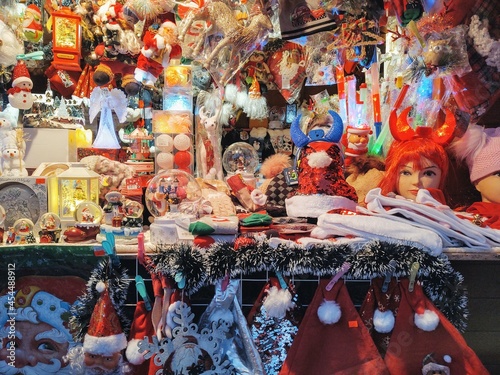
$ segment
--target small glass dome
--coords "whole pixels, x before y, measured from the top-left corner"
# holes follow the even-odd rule
[[[228,174],[234,174],[238,173],[247,174],[254,174],[258,167],[259,161],[259,157],[257,152],[250,144],[243,142],[236,142],[229,146],[224,153],[222,159],[223,167]]]
[[[150,181],[146,190],[145,200],[146,206],[151,214],[156,218],[161,217],[169,213],[177,212],[189,214],[197,216],[202,196],[201,188],[193,176],[179,169],[170,169],[157,175]]]

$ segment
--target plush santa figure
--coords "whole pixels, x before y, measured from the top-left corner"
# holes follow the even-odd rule
[[[31,4],[26,7],[22,24],[24,31],[24,35],[29,42],[36,43],[40,41],[43,36],[42,15],[40,10],[35,4]]]
[[[137,61],[137,66],[135,70],[135,79],[140,82],[148,86],[153,86],[164,68],[168,66],[170,59],[180,55],[180,49],[178,42],[177,28],[174,22],[166,21],[160,25],[154,24],[148,28],[143,37],[143,47]]]
[[[343,124],[339,115],[331,110],[326,113],[314,115],[308,122],[308,135],[303,133],[300,126],[302,116],[298,115],[291,126],[291,136],[296,146],[300,148],[298,152],[299,161],[297,170],[298,178],[298,188],[294,196],[286,199],[285,203],[288,216],[315,218],[322,214],[335,209],[355,210],[357,203],[357,196],[355,190],[345,181],[343,168],[344,164],[340,148],[338,144],[343,131]]]
[[[28,109],[32,107],[34,100],[31,91],[33,87],[33,83],[30,77],[29,72],[24,61],[19,60],[13,70],[13,75],[12,88],[7,91],[8,95],[9,102],[12,107],[20,109]]]

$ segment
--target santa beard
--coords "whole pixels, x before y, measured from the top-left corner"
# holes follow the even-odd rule
[[[118,365],[115,369],[109,371],[103,370],[100,368],[91,368],[84,365],[84,354],[82,345],[77,345],[69,350],[67,355],[65,356],[65,360],[69,362],[68,368],[72,369],[71,374],[74,375],[120,375],[127,374],[130,370],[128,364],[121,358]],[[0,374],[4,374],[0,372]]]
[[[47,375],[51,374],[64,375],[71,375],[72,373],[71,368],[68,366],[61,368],[61,362],[55,359],[53,359],[51,364],[38,363],[35,367],[27,366],[22,368],[18,368],[10,366],[6,361],[0,361],[0,374],[5,375]]]

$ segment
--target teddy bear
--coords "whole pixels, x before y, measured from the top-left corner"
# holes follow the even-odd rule
[[[101,180],[100,199],[105,201],[105,195],[112,190],[118,190],[125,188],[127,179],[135,177],[135,170],[133,167],[118,161],[112,160],[104,156],[98,155],[93,155],[82,158],[81,162],[87,165],[93,171],[101,175]]]

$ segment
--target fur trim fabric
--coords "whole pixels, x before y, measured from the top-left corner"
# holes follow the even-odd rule
[[[383,311],[376,309],[373,316],[373,323],[374,329],[378,332],[383,333],[387,333],[393,330],[395,322],[395,318],[392,311],[389,310]]]
[[[128,342],[125,354],[128,362],[134,365],[139,365],[143,363],[145,361],[144,354],[139,352],[138,343],[142,340],[138,339],[133,339]]]
[[[432,331],[436,329],[439,323],[439,318],[437,314],[433,311],[429,310],[425,310],[422,314],[415,313],[415,325],[419,328],[425,331]]]
[[[333,301],[324,300],[318,308],[318,314],[319,320],[323,323],[328,325],[337,323],[341,317],[341,309],[337,302]]]
[[[287,215],[293,217],[317,217],[331,210],[338,209],[345,209],[355,211],[356,209],[357,203],[350,199],[342,196],[332,196],[321,194],[314,195],[296,195],[285,200]]]
[[[263,303],[263,305],[266,310],[269,317],[273,317],[278,319],[282,319],[286,316],[286,312],[291,309],[295,307],[295,303],[292,300],[292,295],[288,289],[280,289],[274,286],[269,289],[268,294],[266,298]]]
[[[97,337],[86,334],[84,340],[83,345],[84,351],[90,353],[94,354],[99,355],[109,356],[115,353],[119,352],[127,347],[127,340],[125,334],[122,333],[120,334],[102,337]]]

